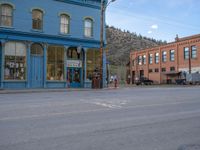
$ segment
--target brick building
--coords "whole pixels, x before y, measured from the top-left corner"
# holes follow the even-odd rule
[[[134,83],[135,77],[147,77],[152,80],[156,83],[158,84],[165,83],[174,83],[176,78],[181,78],[182,73],[192,73],[199,72],[200,74],[200,34],[196,35],[182,38],[178,38],[178,35],[175,39],[175,42],[168,43],[168,44],[143,50],[134,51],[130,53],[130,71],[132,82],[133,83]]]

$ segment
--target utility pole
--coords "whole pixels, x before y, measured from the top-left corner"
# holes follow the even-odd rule
[[[100,28],[100,56],[101,60],[100,65],[101,63],[100,68],[100,81],[101,79],[100,83],[101,81],[100,86],[100,88],[103,88],[103,81],[104,83],[103,78],[103,55],[104,51],[103,48],[104,44],[103,37],[104,29],[103,31],[104,25],[104,6],[105,0],[101,0],[101,13]]]
[[[103,77],[103,71],[104,73],[103,69],[104,65],[103,67],[104,53],[104,21],[105,11],[107,7],[110,3],[114,2],[117,0],[113,0],[109,1],[106,5],[106,0],[101,0],[101,11],[100,26],[100,56],[101,60],[100,65],[100,79],[101,81],[100,88],[103,88],[104,84]]]

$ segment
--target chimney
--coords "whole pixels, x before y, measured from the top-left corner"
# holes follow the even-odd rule
[[[176,36],[175,41],[178,42],[179,40],[178,34],[176,34]]]

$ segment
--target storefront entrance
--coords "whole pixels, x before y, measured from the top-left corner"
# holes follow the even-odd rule
[[[68,86],[71,88],[80,88],[81,86],[81,81],[82,73],[82,69],[80,68],[68,68],[67,73],[67,78]]]
[[[31,48],[31,88],[42,88],[43,86],[43,81],[44,83],[43,76],[43,51],[42,47],[38,44],[33,44]]]

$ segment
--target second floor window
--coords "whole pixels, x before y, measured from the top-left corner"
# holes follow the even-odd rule
[[[162,53],[162,62],[166,62],[167,60],[167,53],[168,52],[164,51]]]
[[[141,63],[146,64],[146,55],[143,55],[142,61],[144,61]]]
[[[155,56],[155,63],[158,64],[159,62],[159,53],[156,53]]]
[[[175,51],[174,50],[170,50],[170,61],[174,61],[175,59]]]
[[[197,58],[197,50],[196,46],[192,46],[191,49],[191,58]]]
[[[184,59],[189,59],[189,49],[190,48],[186,47],[184,49]]]
[[[10,26],[12,26],[13,14],[13,10],[12,6],[11,6],[7,4],[3,4],[1,5],[0,6],[0,26],[12,27]]]
[[[149,54],[149,64],[152,64],[153,62],[153,54]]]
[[[32,13],[32,29],[38,30],[42,30],[43,28],[43,12],[39,10],[35,9],[37,10],[33,10]]]
[[[142,65],[142,56],[138,56],[138,64],[141,65]]]
[[[70,17],[67,15],[63,14],[60,16],[61,18],[60,22],[61,20],[60,25],[60,32],[64,34],[69,34],[70,26]]]
[[[92,37],[93,35],[93,23],[92,19],[88,18],[86,18],[84,22],[84,36],[87,37]]]

